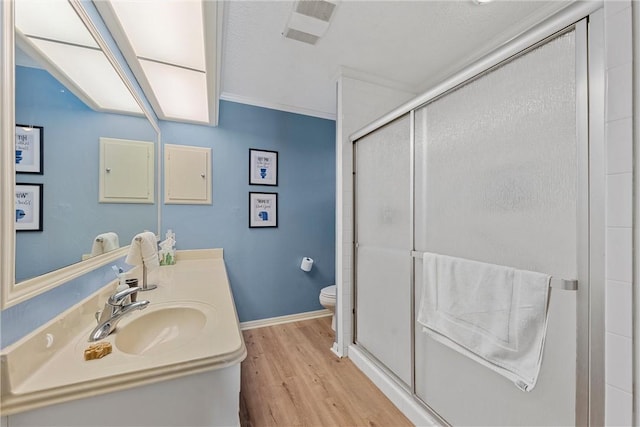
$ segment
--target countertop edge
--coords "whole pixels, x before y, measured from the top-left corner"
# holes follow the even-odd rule
[[[236,351],[220,356],[196,360],[188,362],[162,366],[146,370],[84,382],[56,389],[50,389],[40,392],[18,395],[6,394],[0,409],[0,416],[7,416],[60,403],[96,396],[169,380],[204,372],[227,368],[243,361],[248,354],[243,339],[240,346]]]

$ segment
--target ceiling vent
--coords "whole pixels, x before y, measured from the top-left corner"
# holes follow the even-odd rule
[[[318,36],[301,31],[291,28],[287,28],[284,34],[285,37],[288,38],[306,43],[313,45],[319,40]]]
[[[337,1],[317,0],[299,0],[294,3],[293,9],[283,33],[284,37],[303,42],[308,44],[315,45],[320,38],[326,33],[338,2]]]
[[[294,10],[297,13],[321,20],[327,22],[329,22],[336,6],[334,3],[322,0],[300,0],[296,2]]]

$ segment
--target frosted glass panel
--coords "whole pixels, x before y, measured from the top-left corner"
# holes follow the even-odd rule
[[[361,246],[358,250],[357,277],[357,342],[373,355],[407,384],[411,382],[411,319],[410,278],[411,260],[406,251],[366,247]]]
[[[426,106],[416,112],[416,142],[419,146],[417,172],[422,185],[416,196],[420,213],[416,213],[416,249],[552,274],[570,278],[576,276],[576,172],[575,79],[574,36],[572,32],[550,42]]]
[[[360,244],[392,248],[408,248],[410,241],[410,230],[409,225],[411,205],[409,196],[410,186],[410,124],[408,116],[405,116],[359,140],[356,145],[356,180],[357,239]]]
[[[541,272],[568,279],[577,277],[577,174],[575,82],[575,36],[571,31],[494,70],[416,111],[416,250],[436,253]],[[576,292],[552,290],[546,349],[538,384],[530,394],[522,392],[506,379],[430,339],[416,325],[416,393],[452,425],[575,425]],[[416,298],[422,294],[421,262],[416,262]]]
[[[356,142],[356,218],[355,223],[357,240],[356,259],[356,341],[404,381],[410,384],[411,376],[411,259],[409,255],[411,249],[410,158],[410,120],[406,115]]]

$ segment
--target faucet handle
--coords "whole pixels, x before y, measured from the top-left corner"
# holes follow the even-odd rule
[[[138,287],[131,287],[118,292],[109,297],[107,304],[114,306],[121,306],[125,302],[127,297],[134,293],[138,292],[141,289]]]

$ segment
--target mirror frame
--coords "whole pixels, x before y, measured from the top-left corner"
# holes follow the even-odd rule
[[[15,168],[14,155],[15,93],[15,65],[14,0],[0,1],[0,105],[0,165],[6,166],[0,172],[0,208],[2,213],[0,223],[0,308],[5,309],[58,286],[100,267],[113,262],[127,253],[129,246],[124,246],[116,250],[15,284],[15,219],[12,213],[14,209]],[[68,0],[105,55],[140,106],[144,114],[157,134],[156,182],[155,191],[159,192],[161,180],[161,135],[157,120],[126,73],[107,43],[89,16],[81,0]],[[157,218],[157,235],[161,229],[161,212],[159,200],[156,196]]]

